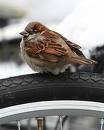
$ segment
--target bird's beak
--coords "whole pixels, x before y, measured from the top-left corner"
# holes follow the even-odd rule
[[[25,31],[21,31],[23,32],[20,32],[20,35],[24,36],[24,37],[29,35],[29,33]]]

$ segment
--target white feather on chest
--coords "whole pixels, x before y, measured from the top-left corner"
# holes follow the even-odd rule
[[[54,66],[53,64],[54,67],[50,67],[52,66],[52,63],[49,64],[49,62],[46,66],[46,63],[44,66],[44,61],[40,60],[41,59],[32,58],[27,55],[25,50],[24,49],[24,43],[23,38],[20,44],[21,51],[21,55],[23,59],[34,71],[41,72],[50,72],[56,75],[57,74],[61,73],[59,72],[64,72],[66,68],[67,69],[69,66],[69,64],[65,64],[62,62],[63,63],[58,63]],[[36,38],[35,40],[37,40]]]
[[[24,61],[35,71],[39,71],[40,73],[41,69],[39,66],[41,64],[40,60],[39,60],[35,58],[30,58],[26,53],[24,49],[24,47],[23,38],[20,44],[21,51],[21,55]]]

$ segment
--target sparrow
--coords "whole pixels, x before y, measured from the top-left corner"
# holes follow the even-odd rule
[[[20,32],[21,36],[22,34],[22,39],[20,44],[21,54],[24,60],[34,71],[41,72],[50,72],[56,75],[60,73],[65,71],[69,66],[71,64],[77,64],[75,63],[82,64],[92,64],[96,63],[94,60],[88,59],[84,56],[83,52],[80,49],[82,48],[78,45],[70,41],[66,38],[57,32],[51,30],[47,27],[39,22],[31,22],[25,27],[24,31]]]

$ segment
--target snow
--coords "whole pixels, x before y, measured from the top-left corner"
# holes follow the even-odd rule
[[[81,0],[43,0],[45,1],[39,0],[34,0],[30,1],[32,2],[28,1],[29,9],[29,18],[33,20],[34,19],[39,21],[48,22],[52,22],[59,21],[63,20],[63,18],[72,12]]]
[[[6,39],[7,40],[14,39],[15,38],[19,38],[20,36],[20,34],[19,33],[24,30],[25,26],[27,25],[29,21],[27,20],[23,21],[22,19],[21,22],[13,24],[7,26],[2,29],[1,28],[2,35],[0,40]]]
[[[3,62],[5,63],[0,63],[0,79],[4,78],[13,77],[14,76],[27,74],[36,73],[34,72],[33,72],[27,64],[24,64],[20,66],[17,65],[13,62],[8,62],[10,63],[7,62]]]
[[[57,0],[47,0],[41,1],[41,5],[39,0],[31,1],[29,1],[24,6],[24,8],[27,6],[29,10],[29,14],[27,18],[27,19],[21,21],[21,23],[10,25],[0,30],[0,40],[4,39],[2,38],[9,39],[17,37],[20,37],[19,32],[23,30],[27,23],[32,19],[42,21],[42,23],[49,24],[51,29],[53,29],[60,33],[64,36],[76,43],[80,45],[86,56],[89,56],[89,51],[98,46],[104,45],[104,0]],[[21,74],[32,73],[33,71],[26,66],[28,65],[24,65],[20,67],[17,66],[13,63],[4,63],[0,64],[0,78],[4,78],[7,77]],[[51,24],[51,21],[58,21],[57,24]],[[13,69],[11,70],[11,64]],[[21,0],[19,0],[20,3]],[[6,69],[6,74],[5,72]]]
[[[26,0],[28,1],[24,0],[9,0],[11,1],[5,0],[0,0],[0,5],[6,6],[6,7],[8,6],[14,9],[14,8],[18,10],[24,10],[27,14],[27,18],[31,19],[31,20],[47,22],[53,22],[62,20],[62,19],[74,10],[74,9],[80,1],[83,1],[81,0]],[[6,3],[8,4],[5,4]]]
[[[104,11],[104,0],[84,0],[78,5],[76,9],[63,20],[57,28],[58,31],[69,39],[77,43],[82,46],[84,50],[88,53],[88,51],[92,49],[97,46],[100,46],[104,44]]]

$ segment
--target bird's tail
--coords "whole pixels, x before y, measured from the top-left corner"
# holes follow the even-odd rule
[[[96,64],[97,62],[93,60],[89,59],[86,58],[86,57],[74,56],[76,57],[72,57],[72,61],[71,59],[72,63],[84,64],[88,64],[86,65],[91,64]]]

